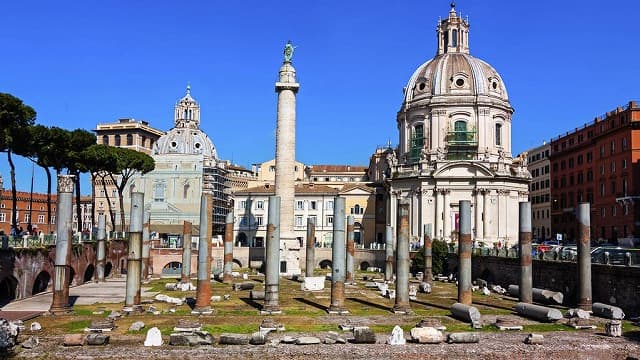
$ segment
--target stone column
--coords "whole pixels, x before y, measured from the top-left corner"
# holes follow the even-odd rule
[[[332,255],[332,273],[331,296],[331,301],[328,313],[344,314],[349,312],[344,308],[345,293],[345,282],[346,258],[345,254],[346,250],[345,241],[345,198],[337,196],[334,200],[333,234]]]
[[[191,255],[192,233],[192,223],[188,221],[183,221],[183,243],[182,262],[181,283],[190,283],[191,269]]]
[[[587,202],[578,204],[577,210],[578,230],[579,237],[578,242],[578,308],[587,311],[592,311],[592,294],[591,271],[590,240],[590,204]]]
[[[392,282],[393,280],[394,243],[393,238],[393,227],[390,225],[386,225],[385,230],[385,252],[386,256],[385,263],[385,277],[384,275],[385,282]]]
[[[443,190],[443,235],[445,239],[449,239],[451,242],[451,234],[452,230],[451,225],[451,214],[450,210],[451,208],[449,202],[449,198],[450,190],[446,189],[448,190]]]
[[[200,216],[200,234],[198,250],[197,279],[196,302],[191,314],[211,314],[213,311],[210,305],[211,301],[211,253],[212,221],[212,195],[204,192],[201,197]]]
[[[72,203],[74,183],[74,175],[58,175],[57,192],[56,217],[56,229],[57,235],[53,287],[53,295],[52,304],[50,310],[50,314],[62,314],[72,312],[72,306],[69,302],[69,280],[70,275],[69,266],[71,256],[72,240],[72,225],[73,221],[72,214]]]
[[[483,224],[482,228],[483,232],[482,231],[483,240],[487,241],[486,240],[488,236],[488,228],[489,230],[488,221],[489,215],[488,210],[488,206],[490,190],[486,189],[482,191],[483,201],[482,212],[483,210]]]
[[[423,250],[424,262],[424,267],[423,271],[424,275],[423,281],[431,284],[433,283],[432,262],[432,251],[431,228],[431,224],[426,224],[424,232],[424,246]]]
[[[265,302],[261,313],[265,315],[280,314],[281,312],[279,305],[279,288],[280,236],[280,197],[276,196],[270,196],[268,204],[268,219],[266,241],[265,298]]]
[[[149,268],[150,260],[150,212],[145,210],[144,215],[144,219],[142,235],[142,271],[141,276],[142,280],[146,280],[150,275],[150,266]]]
[[[531,222],[531,204],[528,202],[519,202],[519,241],[520,263],[520,273],[519,296],[520,302],[527,303],[532,303],[532,245]]]
[[[140,306],[141,278],[142,248],[143,215],[144,203],[144,193],[140,192],[132,192],[131,197],[130,223],[127,265],[126,288],[125,307]]]
[[[223,283],[232,283],[233,281],[232,275],[233,265],[233,233],[234,215],[232,209],[226,216],[225,230],[224,241],[224,260],[223,279]]]
[[[409,203],[404,200],[398,200],[398,217],[397,222],[398,226],[397,235],[396,260],[396,291],[395,304],[393,309],[393,313],[408,314],[412,313],[409,300],[409,264],[410,260],[409,255],[409,232],[410,228],[409,219]]]
[[[305,275],[308,277],[314,277],[315,259],[315,222],[313,218],[309,217],[307,219],[306,249],[306,258]]]
[[[481,205],[482,201],[482,189],[476,189],[475,194],[475,210],[474,208],[475,216],[475,240],[478,241],[483,240],[483,229],[482,212],[483,210]]]
[[[300,86],[296,81],[296,72],[290,61],[291,57],[286,58],[279,72],[279,79],[275,86],[275,90],[278,94],[276,142],[275,196],[280,197],[280,223],[275,225],[279,227],[281,247],[284,251],[283,255],[286,262],[286,274],[300,274],[299,258],[300,246],[294,232],[295,172],[295,143],[296,109],[296,94]]]
[[[435,206],[435,234],[434,234],[437,239],[444,240],[444,231],[442,226],[443,222],[443,202],[442,191],[439,189],[434,190],[436,203]]]
[[[354,283],[354,260],[355,254],[354,231],[354,218],[351,214],[347,219],[347,227],[346,260],[346,272],[345,283],[349,284]]]
[[[459,238],[459,247],[458,288],[458,302],[467,305],[471,305],[472,301],[472,270],[471,249],[472,245],[471,240],[471,216],[470,201],[466,200],[461,200],[459,203],[459,225],[460,229]]]
[[[96,266],[97,280],[99,282],[105,282],[105,273],[106,251],[106,215],[102,214],[98,216],[97,242],[97,268]]]

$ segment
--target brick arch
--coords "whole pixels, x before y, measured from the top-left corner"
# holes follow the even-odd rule
[[[234,258],[233,261],[233,263],[237,265],[238,267],[242,268],[243,266],[242,267],[242,262],[238,259]]]
[[[323,259],[318,263],[318,267],[324,269],[332,268],[332,261],[329,259]]]

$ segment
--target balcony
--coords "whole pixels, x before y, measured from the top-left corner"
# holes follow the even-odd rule
[[[449,147],[477,147],[478,143],[476,135],[476,131],[450,131],[447,133],[446,140]]]

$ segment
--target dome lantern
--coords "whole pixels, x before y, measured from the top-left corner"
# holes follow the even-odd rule
[[[468,54],[469,50],[468,41],[469,23],[456,14],[455,7],[455,2],[452,2],[448,18],[440,21],[437,27],[438,50],[437,54],[453,53],[455,52]]]

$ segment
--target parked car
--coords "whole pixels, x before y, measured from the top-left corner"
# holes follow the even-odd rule
[[[569,246],[563,246],[560,251],[560,260],[569,261],[577,261],[577,246],[571,245],[567,245]]]

